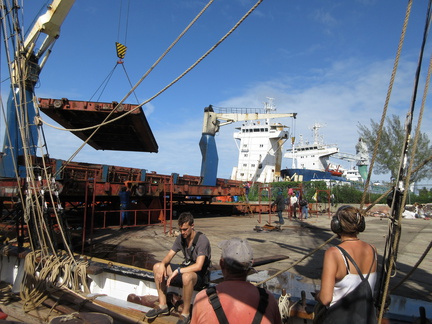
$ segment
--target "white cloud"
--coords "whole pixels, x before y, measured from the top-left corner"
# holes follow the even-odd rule
[[[296,123],[296,136],[303,134],[305,139],[310,138],[312,134],[309,128],[316,121],[326,126],[321,132],[328,143],[338,144],[341,152],[355,154],[355,146],[358,139],[357,126],[359,122],[369,127],[371,119],[380,121],[387,93],[393,62],[387,61],[366,63],[354,60],[339,62],[317,74],[310,77],[287,77],[283,79],[275,79],[255,84],[239,96],[227,99],[221,102],[220,106],[249,107],[262,107],[262,103],[266,97],[273,97],[279,112],[298,112]],[[394,114],[404,117],[409,108],[412,90],[413,64],[409,62],[401,62],[391,99],[387,116]],[[236,165],[237,159],[237,153],[235,145],[228,144],[232,139],[232,130],[230,134],[231,139],[227,139],[226,131],[222,127],[218,142],[219,147],[223,146],[224,154],[221,158],[219,174],[230,175],[225,171]],[[431,132],[427,128],[423,130],[431,139]],[[427,125],[432,120],[423,120],[423,125]],[[290,126],[291,122],[282,121]],[[283,167],[287,165],[285,160]]]

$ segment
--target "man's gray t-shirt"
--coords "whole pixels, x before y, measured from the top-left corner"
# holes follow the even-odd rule
[[[184,252],[187,254],[184,257],[185,261],[190,260],[196,262],[198,256],[204,255],[206,258],[202,272],[206,271],[211,259],[211,250],[210,243],[207,237],[202,233],[198,238],[195,247],[192,245],[188,248],[186,248]],[[175,252],[183,251],[182,242],[182,236],[180,233],[177,237],[171,249]],[[198,231],[197,233],[194,235],[197,235]]]

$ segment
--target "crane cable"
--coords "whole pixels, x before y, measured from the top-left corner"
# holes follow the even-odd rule
[[[53,128],[64,131],[68,131],[72,132],[89,130],[97,128],[104,126],[124,117],[128,114],[132,113],[146,104],[153,100],[164,92],[181,79],[193,69],[230,35],[236,30],[239,26],[256,8],[263,0],[258,0],[258,2],[240,19],[232,29],[228,32],[218,41],[194,63],[170,83],[163,88],[158,92],[148,99],[143,102],[133,109],[120,116],[105,122],[92,126],[84,128],[74,129],[69,129],[57,127],[44,121],[40,121],[46,125]],[[121,105],[144,79],[154,68],[159,62],[166,54],[166,51],[157,61],[147,72],[135,85],[122,100],[118,105],[111,113],[114,112],[117,107]],[[209,1],[213,2],[214,0]],[[171,49],[171,45],[169,49]]]
[[[263,0],[258,0],[258,2],[241,18],[230,31],[226,34],[214,45],[194,63],[180,75],[169,84],[162,89],[154,95],[133,109],[120,116],[110,120],[106,121],[110,116],[129,96],[138,86],[175,44],[179,39],[186,31],[196,20],[199,17],[197,16],[194,20],[187,28],[153,65],[128,93],[118,104],[116,108],[115,107],[106,118],[104,122],[100,124],[95,126],[82,129],[80,130],[85,130],[97,128],[83,144],[76,151],[71,157],[63,166],[65,166],[74,158],[101,126],[111,123],[139,109],[144,105],[148,103],[160,95],[177,82],[187,74],[194,68],[228,37],[232,34],[247,17],[261,4]],[[205,9],[214,1],[211,0],[199,15],[200,16]],[[45,121],[40,120],[45,124],[51,127],[57,128],[45,122]],[[78,131],[75,130],[56,128],[61,130],[74,131]]]
[[[141,78],[135,85],[117,105],[106,117],[102,123],[98,125],[91,127],[85,129],[88,130],[96,128],[93,132],[71,156],[62,166],[56,173],[56,175],[63,171],[65,168],[76,156],[100,128],[105,125],[113,122],[124,117],[140,108],[144,105],[149,102],[160,94],[167,89],[170,85],[166,87],[156,95],[145,102],[118,117],[112,119],[108,121],[111,116],[131,94],[160,62],[168,53],[179,41],[213,2],[215,0],[210,0],[208,3],[200,12],[189,24],[176,39],[164,52]],[[57,128],[52,125],[48,124],[44,122],[47,126]],[[56,129],[63,130],[69,130],[67,129],[58,128]]]
[[[112,77],[116,68],[120,65],[122,66],[130,87],[132,88],[133,86],[125,67],[123,59],[124,59],[126,54],[127,48],[126,44],[127,40],[129,21],[130,4],[130,0],[128,0],[127,8],[126,12],[126,23],[124,39],[122,42],[120,39],[120,34],[122,23],[122,16],[123,0],[120,2],[119,17],[118,22],[117,37],[117,41],[115,42],[116,48],[117,57],[118,59],[113,69],[109,72],[107,77],[103,80],[101,84],[90,98],[89,101],[92,101],[93,98],[99,91],[103,86],[103,89],[100,94],[96,101],[99,101],[105,89]],[[134,95],[137,103],[139,103],[138,97],[134,91]]]
[[[126,46],[127,42],[128,29],[129,21],[130,2],[130,0],[128,0],[127,10],[126,17],[126,23],[124,39],[124,45],[122,42],[122,45]],[[117,43],[120,43],[120,35],[122,14],[123,0],[121,0],[120,4],[119,15],[118,27],[117,36]]]
[[[214,0],[210,0],[209,2],[201,11],[164,52],[152,65],[147,71],[135,85],[124,97],[112,111],[108,115],[102,123],[89,127],[78,129],[69,129],[58,127],[41,120],[44,124],[55,129],[64,131],[68,131],[72,132],[89,130],[101,127],[118,120],[132,113],[154,99],[170,87],[185,75],[203,59],[196,62],[188,69],[173,81],[149,99],[141,104],[120,116],[115,118],[108,121],[108,119],[116,110],[131,94],[154,69],[160,62],[179,41],[205,11],[210,5]],[[74,156],[79,152],[86,143],[84,143],[77,151]],[[93,132],[90,137],[86,142],[95,134]]]
[[[117,61],[113,69],[109,72],[107,77],[103,80],[101,84],[90,98],[89,101],[92,101],[93,98],[103,86],[103,89],[100,94],[97,100],[95,101],[99,101],[109,81],[113,75],[116,68],[120,65],[121,65],[128,81],[130,87],[132,88],[133,86],[130,78],[126,70],[125,66],[124,61],[121,60]],[[139,102],[138,98],[134,90],[134,95],[137,103],[139,103]],[[118,107],[115,107],[114,111]]]

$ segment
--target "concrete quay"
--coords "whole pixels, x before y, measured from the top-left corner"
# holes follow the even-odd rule
[[[315,249],[334,235],[329,228],[332,212],[315,214],[302,221],[298,219],[289,220],[284,212],[285,224],[279,229],[255,230],[267,224],[275,225],[276,215],[258,214],[223,217],[215,216],[195,217],[195,229],[206,234],[211,243],[213,265],[219,265],[220,251],[217,245],[220,241],[233,237],[239,237],[248,240],[254,251],[254,258],[258,260],[283,255],[286,259],[264,264],[254,267],[257,271],[268,270],[269,274],[288,269],[299,281],[319,286],[324,252],[329,246],[338,244],[339,240],[335,239],[318,251],[298,264],[290,267],[296,262]],[[91,246],[91,255],[139,267],[150,269],[155,262],[162,260],[171,247],[178,232],[164,233],[162,224],[136,228],[129,228],[121,230],[113,229],[100,230],[94,233]],[[419,266],[402,285],[393,291],[391,289],[395,286],[411,271],[431,242],[432,220],[416,219],[402,219],[402,233],[399,246],[395,274],[390,283],[390,288],[391,294],[425,301],[432,302],[432,260],[430,252],[424,259]],[[376,246],[379,254],[379,265],[381,263],[389,230],[389,221],[383,213],[370,213],[366,218],[366,230],[358,236],[362,239]],[[176,256],[174,262],[181,263],[183,258]],[[173,230],[177,229],[177,222],[173,220]]]

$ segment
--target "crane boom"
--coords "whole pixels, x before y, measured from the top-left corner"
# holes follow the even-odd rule
[[[60,34],[60,28],[73,5],[76,0],[54,0],[47,8],[46,13],[40,16],[23,42],[20,34],[14,29],[9,31],[9,39],[14,42],[15,53],[11,53],[8,57],[13,57],[13,61],[7,63],[10,67],[11,87],[7,105],[7,124],[3,147],[0,156],[0,177],[14,177],[17,161],[25,152],[32,156],[36,156],[36,149],[38,142],[37,126],[34,121],[36,115],[32,99],[34,94],[34,88],[39,79],[39,75],[51,52],[51,48]],[[12,9],[7,2],[1,1],[2,8],[8,9],[2,11],[2,20],[9,19],[14,20],[6,26],[17,26],[17,22],[13,16],[8,14]],[[36,49],[40,34],[46,34],[38,50]],[[25,176],[25,168],[20,168],[19,172],[20,176]],[[20,132],[20,125],[28,125],[24,132]]]
[[[29,33],[24,43],[24,48],[29,51],[36,42],[41,32],[47,35],[41,47],[38,51],[36,55],[37,57],[41,57],[46,50],[60,35],[60,28],[65,19],[73,5],[76,0],[55,0],[47,7],[47,12],[38,18],[32,29]]]
[[[203,123],[202,136],[199,144],[200,146],[202,157],[201,171],[200,175],[202,179],[202,185],[214,186],[216,184],[217,176],[218,158],[215,138],[215,134],[219,131],[220,127],[234,122],[243,121],[248,121],[264,119],[281,118],[291,117],[296,118],[297,113],[287,113],[283,114],[273,113],[215,113],[212,105],[204,109],[204,119]]]

